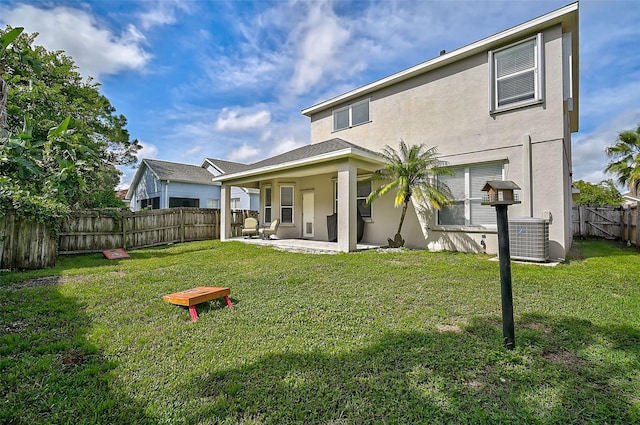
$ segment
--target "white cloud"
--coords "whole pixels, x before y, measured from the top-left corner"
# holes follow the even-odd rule
[[[40,34],[35,41],[35,45],[42,45],[48,50],[63,50],[72,57],[82,75],[98,78],[103,75],[115,74],[124,70],[142,70],[152,56],[140,46],[145,42],[143,35],[132,26],[128,26],[121,34],[115,34],[110,30],[102,26],[94,16],[84,9],[66,7],[62,6],[48,9],[42,9],[29,5],[19,4],[15,8],[2,8],[2,23],[14,26],[23,26],[28,33],[38,32]]]
[[[327,72],[345,68],[345,64],[340,61],[344,45],[348,42],[350,34],[333,11],[330,2],[313,2],[308,4],[309,7],[306,18],[291,34],[293,38],[301,40],[298,49],[298,53],[290,85],[295,94],[303,94],[309,91],[311,87],[318,83]]]
[[[144,12],[140,13],[139,17],[141,22],[141,26],[146,29],[156,26],[166,25],[175,23],[177,19],[176,16],[176,10],[179,9],[184,11],[188,10],[188,5],[186,2],[166,0],[151,2],[145,2],[144,5],[150,8]]]
[[[274,144],[268,154],[268,157],[272,157],[292,150],[298,148],[307,144],[307,143],[295,139],[290,137]]]
[[[190,156],[197,154],[198,154],[203,151],[203,146],[201,145],[196,145],[191,148],[186,150],[185,153]]]
[[[158,152],[158,148],[154,145],[150,143],[141,141],[139,142],[142,147],[136,154],[138,161],[146,158],[150,158],[152,159],[157,157]]]
[[[260,150],[254,147],[247,144],[244,144],[238,148],[234,150],[227,156],[229,160],[238,162],[243,163],[250,163],[255,161],[259,154]]]
[[[592,131],[587,133],[581,133],[573,136],[572,152],[573,162],[573,180],[583,180],[596,183],[606,179],[615,178],[613,175],[605,174],[604,169],[608,162],[608,158],[605,152],[606,147],[615,144],[619,132],[635,128],[640,122],[640,108],[623,111],[619,113],[611,119],[606,121]]]
[[[244,131],[252,129],[260,129],[270,124],[271,120],[271,113],[267,110],[263,109],[253,112],[249,110],[224,108],[219,115],[216,121],[215,126],[216,130],[223,131]]]

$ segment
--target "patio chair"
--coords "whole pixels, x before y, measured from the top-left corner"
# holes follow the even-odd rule
[[[249,237],[250,238],[258,235],[258,220],[252,217],[247,217],[249,218],[246,218],[242,227],[242,234],[245,238]]]
[[[267,239],[271,237],[271,235],[275,235],[279,226],[280,221],[277,217],[276,219],[272,220],[271,225],[268,227],[259,229],[259,233],[260,235],[263,239]]]

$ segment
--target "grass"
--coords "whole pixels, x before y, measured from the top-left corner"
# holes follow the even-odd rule
[[[62,258],[55,269],[0,273],[0,423],[7,424],[224,424],[517,423],[571,424],[640,422],[640,255],[632,249],[606,242],[578,242],[572,261],[555,267],[514,264],[512,268],[517,349],[509,352],[502,347],[499,276],[499,264],[481,255],[414,251],[316,255],[291,253],[250,245],[209,241],[131,252],[131,259],[108,261],[97,255]],[[198,306],[199,322],[191,323],[187,309],[162,302],[162,295],[200,285],[231,286],[232,311],[220,300]]]

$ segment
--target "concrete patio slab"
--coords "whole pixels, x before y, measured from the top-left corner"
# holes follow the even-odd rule
[[[337,242],[320,241],[300,239],[271,239],[249,238],[237,237],[226,240],[266,246],[271,246],[275,248],[293,252],[298,252],[320,254],[336,254],[340,252]],[[356,249],[360,251],[371,249],[377,249],[382,247],[381,245],[371,244],[366,244],[358,243]]]

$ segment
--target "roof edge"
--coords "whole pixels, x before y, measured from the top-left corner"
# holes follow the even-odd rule
[[[546,26],[556,23],[562,23],[567,16],[578,11],[579,2],[575,2],[510,28],[424,62],[347,92],[301,110],[302,114],[308,116],[349,100],[368,94],[372,92],[454,62],[488,49],[493,45],[522,33],[540,26]]]
[[[223,182],[226,180],[232,180],[240,178],[244,178],[256,175],[283,170],[307,165],[311,165],[322,162],[351,156],[355,156],[382,163],[381,157],[374,152],[360,149],[354,146],[318,155],[292,161],[241,171],[236,173],[217,176],[212,179],[213,182]]]

